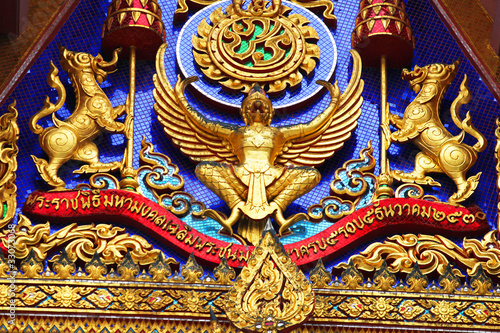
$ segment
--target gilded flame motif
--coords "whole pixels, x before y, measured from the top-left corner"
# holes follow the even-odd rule
[[[166,133],[180,149],[194,161],[199,163],[196,169],[196,174],[200,181],[227,203],[231,210],[231,215],[227,217],[216,211],[208,209],[204,213],[218,222],[232,234],[232,226],[239,222],[238,233],[252,243],[257,244],[268,218],[273,217],[280,227],[280,235],[299,220],[307,219],[307,215],[301,212],[286,219],[282,214],[288,205],[296,199],[311,190],[320,180],[320,173],[313,167],[321,164],[338,150],[350,136],[357,124],[357,120],[361,112],[363,81],[360,80],[360,59],[356,52],[352,52],[354,62],[352,79],[342,97],[338,87],[323,81],[317,81],[329,90],[331,97],[330,105],[309,123],[277,127],[271,126],[274,110],[271,102],[259,86],[255,85],[242,103],[241,112],[245,126],[210,121],[190,106],[184,96],[184,87],[197,79],[192,77],[183,81],[179,79],[173,90],[165,74],[163,58],[166,45],[163,45],[158,54],[157,61],[157,73],[154,77],[156,108],[158,118]]]
[[[16,200],[17,188],[15,184],[17,166],[17,155],[19,150],[17,146],[17,142],[19,135],[19,129],[17,123],[18,112],[15,107],[15,102],[8,106],[8,112],[0,117],[0,229],[7,225],[14,217],[17,206]]]
[[[313,312],[314,308],[315,296],[310,283],[286,253],[283,247],[271,232],[266,232],[260,243],[253,252],[247,266],[243,268],[226,297],[225,310],[229,320],[238,328],[246,331],[259,332],[270,330],[274,332],[289,329],[305,321]]]
[[[100,55],[94,57],[87,53],[70,51],[61,46],[61,66],[67,72],[75,90],[76,100],[76,108],[66,120],[62,121],[55,116],[55,112],[63,106],[66,100],[66,91],[58,76],[59,71],[51,61],[51,70],[47,78],[47,83],[58,92],[58,99],[56,104],[51,103],[47,96],[44,107],[30,119],[29,125],[32,132],[39,135],[39,141],[42,148],[49,157],[49,161],[32,156],[41,177],[52,187],[56,190],[64,190],[66,184],[57,174],[58,169],[65,163],[72,159],[88,163],[74,173],[88,173],[105,172],[121,168],[121,161],[106,163],[99,162],[99,151],[93,140],[105,130],[110,132],[125,133],[128,129],[127,125],[116,121],[116,118],[123,114],[127,108],[125,104],[113,108],[110,101],[98,84],[106,80],[108,73],[113,71],[118,60],[119,48],[113,52],[113,59],[106,63]],[[44,129],[37,123],[40,119],[51,114],[54,125]]]
[[[415,66],[414,71],[403,70],[402,76],[418,94],[414,101],[406,108],[403,118],[393,114],[389,117],[392,124],[397,127],[397,131],[391,134],[391,142],[413,142],[421,151],[416,155],[414,171],[407,173],[397,170],[392,172],[392,176],[397,180],[425,185],[440,186],[440,184],[425,174],[432,172],[444,173],[454,181],[458,190],[449,199],[450,204],[465,201],[474,191],[478,184],[481,172],[466,179],[466,173],[475,163],[477,159],[477,154],[486,148],[486,138],[473,127],[469,113],[463,121],[459,115],[460,107],[471,100],[471,95],[467,86],[468,80],[467,75],[462,82],[459,94],[452,104],[450,110],[452,120],[461,131],[460,135],[454,136],[444,127],[439,117],[440,104],[444,94],[454,79],[458,69],[458,61],[450,65],[438,64],[428,65],[422,68]],[[477,143],[472,147],[462,142],[466,133],[477,139]]]
[[[258,83],[265,87],[268,93],[281,92],[288,86],[293,87],[299,84],[303,80],[302,70],[307,76],[313,71],[320,56],[320,48],[314,44],[319,38],[317,32],[311,27],[307,25],[309,21],[304,17],[298,14],[288,15],[291,9],[281,4],[281,0],[273,0],[272,5],[267,6],[269,2],[253,0],[246,10],[242,9],[242,0],[235,0],[226,9],[225,14],[220,7],[210,14],[210,24],[203,20],[198,27],[198,36],[193,35],[193,54],[196,62],[207,78],[217,81],[226,88],[237,91],[249,92],[254,83]]]

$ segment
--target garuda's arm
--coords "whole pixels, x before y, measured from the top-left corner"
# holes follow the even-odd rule
[[[229,143],[227,139],[236,126],[211,121],[192,108],[184,97],[184,88],[190,83],[196,80],[196,78],[189,78],[181,82],[179,78],[173,90],[165,74],[164,63],[164,55],[167,45],[163,44],[157,54],[156,65],[157,74],[154,75],[153,79],[155,87],[154,92],[155,104],[154,108],[158,116],[159,121],[167,135],[171,138],[174,144],[179,147],[182,152],[196,162],[209,161],[235,163],[237,162],[237,158],[232,151]]]
[[[320,114],[308,123],[278,128],[285,134],[285,136],[288,140],[281,154],[277,159],[276,162],[283,165],[288,164],[292,164],[301,166],[316,166],[321,164],[343,146],[357,125],[357,121],[361,113],[361,107],[363,100],[361,96],[364,86],[364,82],[360,79],[361,73],[361,60],[359,54],[355,51],[351,49],[351,53],[353,60],[353,67],[351,79],[348,86],[343,94],[339,97],[339,91],[337,86],[334,86],[324,81],[317,82],[323,85],[329,90],[331,97],[330,105]]]
[[[236,126],[219,122],[213,121],[208,119],[193,108],[187,101],[184,94],[185,88],[189,84],[198,80],[198,77],[194,76],[189,77],[185,80],[181,80],[179,75],[178,80],[174,88],[175,94],[178,100],[179,104],[185,113],[192,122],[203,130],[222,138],[228,140],[230,135],[234,130]]]
[[[337,83],[333,86],[328,82],[319,79],[316,83],[326,87],[330,94],[331,98],[329,106],[322,112],[313,119],[307,123],[299,124],[279,128],[287,140],[302,139],[306,139],[312,136],[317,136],[316,133],[324,132],[330,123],[332,117],[338,109],[340,93]]]

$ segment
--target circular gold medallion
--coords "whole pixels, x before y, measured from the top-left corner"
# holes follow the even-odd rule
[[[224,14],[221,6],[211,13],[209,25],[204,18],[200,23],[197,30],[199,36],[193,35],[193,51],[194,59],[206,77],[218,82],[229,90],[247,92],[254,83],[259,83],[269,93],[275,93],[283,91],[288,86],[293,87],[299,84],[303,78],[303,72],[307,75],[313,71],[320,56],[320,49],[314,42],[318,42],[318,35],[315,29],[307,25],[310,21],[300,14],[288,15],[292,9],[281,4],[278,11],[272,15],[265,15],[272,10],[266,7],[267,1],[258,15],[254,12],[252,2],[246,11],[236,10],[233,4],[228,5]]]

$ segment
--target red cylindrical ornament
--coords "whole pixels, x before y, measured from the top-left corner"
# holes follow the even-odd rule
[[[113,0],[108,9],[108,16],[103,25],[102,34],[102,50],[104,54],[109,54],[118,47],[122,47],[121,57],[128,57],[130,46],[135,46],[137,50],[137,58],[141,60],[154,60],[158,49],[165,40],[165,32],[164,25],[161,19],[161,10],[159,4],[154,0]]]
[[[352,44],[352,48],[359,52],[363,62],[363,66],[370,67],[379,67],[381,58],[385,55],[388,67],[398,68],[406,66],[411,62],[415,45],[415,41],[403,0],[361,0],[359,12],[356,18],[355,25],[351,40]]]

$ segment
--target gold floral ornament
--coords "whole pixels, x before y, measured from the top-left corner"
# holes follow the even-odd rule
[[[426,313],[417,319],[418,321],[431,322],[436,322],[461,323],[470,323],[471,321],[466,317],[460,314],[459,313],[471,305],[471,302],[461,301],[454,302],[433,300],[417,300],[417,303],[424,308],[429,310],[429,313]]]
[[[201,277],[203,276],[204,272],[202,267],[196,262],[195,258],[192,253],[191,253],[186,263],[181,269],[181,273],[183,277],[184,277],[183,282],[188,283],[200,283],[201,281]]]
[[[310,279],[313,284],[314,289],[315,288],[324,288],[328,287],[328,285],[332,280],[331,275],[326,269],[324,266],[323,262],[320,257],[315,267],[310,273]]]
[[[36,286],[31,286],[27,287],[18,294],[22,302],[27,306],[33,306],[37,304],[42,300],[47,298],[47,296],[44,292],[40,291],[40,288]]]
[[[215,278],[217,283],[222,284],[230,284],[234,278],[235,278],[236,274],[233,268],[229,266],[226,258],[221,258],[221,261],[219,265],[215,268],[213,272],[214,278]]]
[[[202,313],[209,313],[211,308],[209,303],[217,298],[222,292],[212,291],[203,292],[192,290],[168,290],[167,293],[175,299],[178,302],[168,309],[170,310],[187,312]]]
[[[173,273],[170,267],[171,264],[178,264],[178,262],[171,258],[165,259],[163,253],[159,253],[157,257],[155,262],[150,266],[148,272],[152,276],[154,281],[159,282],[166,282],[168,277]]]
[[[309,22],[306,18],[298,14],[288,15],[291,9],[281,4],[281,0],[274,0],[268,7],[269,1],[252,0],[247,9],[242,10],[242,0],[233,0],[224,13],[221,8],[216,9],[210,16],[211,26],[204,19],[198,27],[198,37],[193,34],[193,54],[196,62],[207,77],[212,80],[217,81],[229,90],[248,92],[255,82],[267,87],[267,93],[281,92],[288,86],[293,87],[299,84],[303,79],[302,70],[307,76],[313,71],[320,56],[320,48],[314,44],[319,38],[314,28],[307,26]]]
[[[40,286],[40,289],[47,294],[51,294],[51,298],[48,299],[40,304],[39,307],[52,307],[75,308],[94,308],[91,304],[82,298],[90,293],[97,288],[91,287],[75,287],[75,288],[68,286]]]
[[[255,332],[288,330],[297,325],[307,320],[313,313],[315,301],[315,295],[310,283],[286,253],[284,249],[272,232],[267,231],[258,246],[254,249],[246,267],[244,267],[231,288],[226,297],[225,311],[229,320],[239,329]]]

